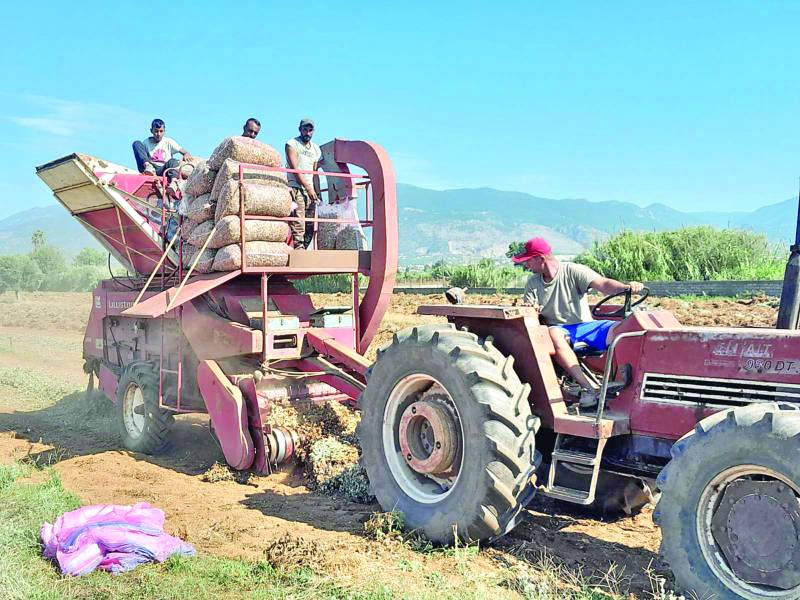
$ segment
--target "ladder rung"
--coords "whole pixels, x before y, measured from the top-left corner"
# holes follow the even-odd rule
[[[583,505],[589,505],[594,501],[594,497],[590,499],[590,494],[586,492],[554,485],[546,491],[547,496],[553,498],[567,501]]]
[[[583,452],[559,449],[552,452],[552,456],[553,458],[563,462],[592,466],[599,464],[600,460],[600,457],[596,455]]]
[[[162,373],[178,374],[178,372],[177,370],[165,369],[163,368],[161,369]]]

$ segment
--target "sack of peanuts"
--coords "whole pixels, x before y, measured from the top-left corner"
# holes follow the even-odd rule
[[[194,197],[199,197],[210,192],[213,186],[217,172],[209,169],[207,162],[202,161],[197,164],[188,177],[184,189],[184,193]]]
[[[247,181],[241,184],[241,188],[244,192],[244,210],[246,215],[251,215],[281,217],[287,217],[291,214],[292,201],[289,186],[281,184],[266,184],[254,181]],[[229,180],[220,188],[216,197],[212,196],[216,202],[215,219],[220,220],[230,215],[238,215],[240,210],[240,186],[237,180]]]
[[[318,249],[341,250],[364,250],[366,246],[366,239],[358,218],[355,199],[349,199],[338,203],[330,204],[318,204],[316,213],[318,218],[335,219],[347,222],[337,223],[322,222],[318,223],[317,238],[317,245]]]
[[[187,209],[187,216],[190,221],[196,224],[201,223],[214,217],[216,207],[210,198],[210,194],[205,194],[196,198],[190,198]]]
[[[216,254],[216,250],[212,249],[207,249],[200,253],[196,263],[194,262],[198,255],[199,249],[189,245],[184,245],[183,252],[183,268],[187,271],[195,264],[193,273],[209,273],[213,271],[213,265]]]
[[[291,249],[286,243],[254,241],[245,243],[246,260],[247,266],[256,267],[278,267],[287,266]],[[218,250],[213,265],[214,271],[229,271],[241,268],[241,248],[239,244],[232,244]]]
[[[247,219],[245,223],[245,240],[249,242],[254,241],[277,242],[286,242],[290,231],[287,223],[282,221],[270,221]],[[216,223],[216,230],[211,236],[207,248],[219,248],[233,244],[239,244],[241,240],[241,230],[240,217],[235,215],[225,217]]]
[[[214,151],[208,161],[209,168],[213,170],[221,169],[224,162],[228,159],[243,163],[277,167],[282,165],[281,155],[275,149],[260,141],[240,136],[232,136],[223,140]]]

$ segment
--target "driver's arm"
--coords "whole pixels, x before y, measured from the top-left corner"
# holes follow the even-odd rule
[[[630,288],[632,293],[637,294],[644,288],[642,282],[632,281],[625,283],[612,279],[601,276],[595,279],[590,283],[589,287],[598,291],[608,296],[625,291]]]

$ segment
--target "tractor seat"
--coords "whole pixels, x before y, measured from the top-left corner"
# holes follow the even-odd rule
[[[577,357],[581,358],[588,357],[599,357],[605,355],[605,350],[595,350],[590,348],[585,342],[579,342],[573,345],[573,349]]]

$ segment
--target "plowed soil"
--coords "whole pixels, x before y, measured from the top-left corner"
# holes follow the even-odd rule
[[[519,597],[512,590],[495,587],[502,568],[522,562],[541,568],[542,554],[569,574],[580,574],[602,586],[612,579],[617,592],[648,598],[651,587],[648,571],[656,567],[660,534],[647,511],[635,517],[604,523],[568,506],[540,500],[531,505],[526,521],[500,542],[469,557],[468,569],[459,554],[415,551],[405,545],[373,541],[363,534],[363,523],[378,506],[357,504],[309,491],[303,471],[290,469],[267,478],[251,478],[245,483],[230,481],[205,482],[202,475],[224,458],[210,436],[205,415],[179,417],[172,450],[156,458],[120,450],[116,428],[116,411],[106,400],[81,393],[87,382],[81,370],[81,338],[90,305],[90,294],[30,294],[17,301],[3,295],[0,302],[0,461],[24,458],[55,467],[67,488],[89,503],[127,504],[147,500],[167,513],[167,530],[195,544],[200,551],[226,556],[262,557],[266,548],[279,538],[286,553],[271,551],[272,558],[292,564],[292,548],[302,547],[302,564],[318,570],[333,569],[342,585],[379,580],[399,590],[425,590],[426,578],[435,572],[452,581],[455,590],[467,580],[497,596]],[[672,311],[686,325],[774,326],[777,303],[768,297],[744,301],[728,300],[693,302],[654,299],[648,304]],[[369,354],[391,338],[393,331],[430,319],[413,314],[420,303],[441,303],[440,297],[397,295]],[[471,303],[511,304],[513,297],[470,296]],[[340,305],[347,297],[316,297],[317,305]],[[333,556],[348,556],[346,561],[331,561]]]

